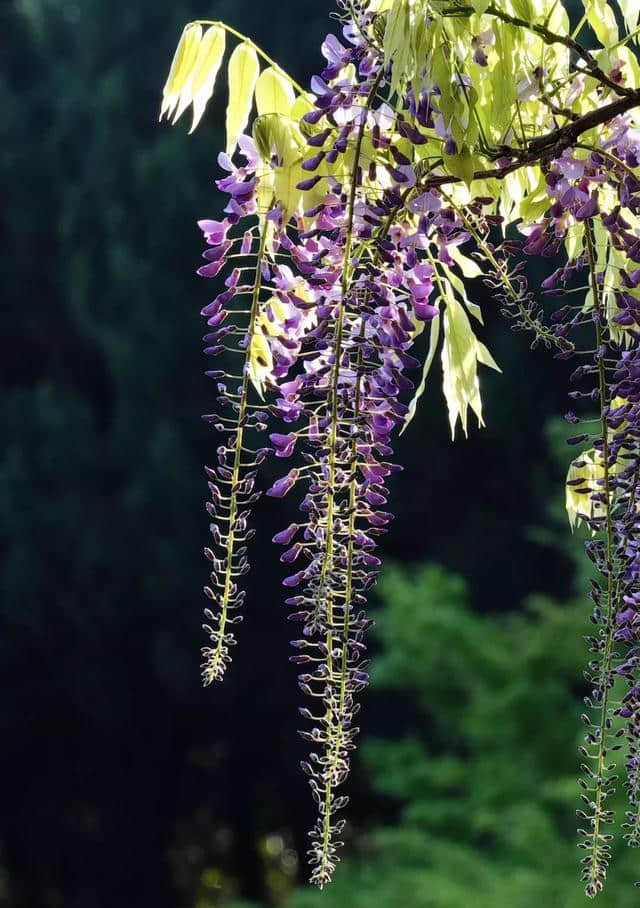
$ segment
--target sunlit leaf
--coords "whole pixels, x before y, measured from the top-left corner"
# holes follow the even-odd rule
[[[265,162],[269,162],[275,153],[280,165],[288,166],[299,159],[303,142],[302,137],[297,128],[296,122],[289,118],[272,113],[259,116],[255,119],[252,130],[253,137],[261,157]]]
[[[259,73],[259,62],[255,49],[243,42],[235,48],[229,60],[228,69],[229,98],[226,115],[226,133],[227,137],[226,152],[230,156],[235,149],[238,138],[246,128],[253,102],[254,92]]]
[[[631,33],[636,29],[640,20],[640,3],[636,0],[617,0],[618,5],[623,15],[627,31]]]
[[[400,434],[404,432],[414,417],[417,410],[417,405],[425,390],[428,377],[436,352],[440,331],[440,315],[431,320],[430,329],[429,345],[423,369],[421,381],[409,405],[408,411],[402,428]]]
[[[280,203],[282,207],[284,223],[287,223],[298,208],[302,195],[302,191],[297,188],[297,184],[305,178],[306,174],[301,168],[299,164],[291,164],[287,166],[276,167],[274,171],[275,175],[274,190],[276,201]]]
[[[469,300],[464,281],[450,268],[443,266],[443,268],[446,272],[448,280],[460,299],[464,304],[469,312],[478,320],[480,324],[484,324],[481,308],[477,303]],[[478,277],[482,272],[478,269],[475,275],[472,271],[473,266],[477,268],[476,263],[462,255],[459,251],[458,247],[452,246],[449,252],[458,263],[466,263],[465,267],[469,266],[467,270],[472,272],[471,274],[463,272],[467,278],[471,276]],[[458,254],[459,258],[455,255]]]
[[[511,0],[516,15],[528,22],[533,22],[536,18],[535,12],[532,0]]]
[[[256,104],[259,115],[270,114],[281,114],[289,117],[295,99],[295,92],[290,82],[277,70],[272,67],[268,67],[260,74],[255,87]]]
[[[618,41],[619,35],[618,28],[613,11],[606,0],[583,0],[583,3],[588,22],[595,33],[598,39],[604,47],[610,47]],[[637,0],[630,0],[635,2],[637,6]]]
[[[583,453],[575,460],[571,464],[568,471],[565,488],[565,505],[572,530],[580,525],[583,516],[593,517],[602,512],[602,506],[593,500],[593,494],[601,490],[597,483],[603,478],[603,470],[601,462],[596,460],[597,454],[594,449]]]
[[[248,369],[250,379],[259,395],[263,396],[266,382],[272,376],[273,366],[273,360],[269,343],[262,329],[267,319],[263,316],[260,324],[253,334],[249,350]]]
[[[445,166],[450,173],[462,179],[467,186],[470,186],[473,179],[473,175],[475,171],[475,163],[474,158],[468,147],[464,146],[458,154],[452,155],[445,155],[444,160]]]
[[[165,114],[169,119],[175,110],[185,85],[192,76],[193,66],[196,60],[203,30],[199,24],[191,24],[184,29],[174,55],[169,74],[163,92],[163,98],[161,107],[160,120]]]
[[[190,133],[195,130],[213,93],[217,75],[223,60],[225,50],[226,34],[224,30],[218,26],[213,26],[204,33],[195,65],[191,90],[193,106],[193,120]],[[180,116],[182,103],[181,97],[175,120]]]
[[[475,412],[480,426],[484,425],[477,368],[479,362],[498,370],[498,368],[488,351],[476,338],[467,315],[462,306],[452,294],[448,296],[444,317],[444,342],[442,352],[443,388],[448,408],[452,438],[454,437],[456,424],[459,417],[465,436],[467,432],[467,416],[469,407]]]

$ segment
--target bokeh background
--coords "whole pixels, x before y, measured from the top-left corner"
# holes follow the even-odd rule
[[[2,370],[0,477],[1,599],[0,616],[0,904],[4,908],[210,908],[214,906],[285,905],[294,908],[467,908],[570,908],[584,903],[576,871],[575,823],[583,635],[587,628],[581,542],[570,537],[560,501],[567,460],[560,415],[566,407],[567,369],[511,331],[480,286],[473,290],[485,313],[484,338],[504,371],[482,375],[487,427],[452,445],[436,371],[418,416],[397,447],[405,471],[393,480],[394,524],[382,547],[386,567],[372,605],[376,615],[373,684],[363,698],[361,745],[348,786],[351,799],[343,861],[332,886],[322,894],[307,888],[304,855],[313,806],[298,764],[306,749],[296,734],[299,699],[280,584],[283,573],[269,538],[287,522],[289,504],[267,499],[258,504],[246,614],[234,663],[223,686],[202,691],[198,674],[206,528],[204,463],[212,458],[217,438],[200,420],[212,392],[202,374],[200,309],[212,289],[194,276],[202,246],[195,219],[219,214],[216,154],[222,143],[224,89],[195,136],[157,123],[160,91],[182,25],[198,15],[222,19],[250,34],[302,83],[320,67],[319,43],[330,26],[331,0],[218,0],[160,3],[149,0],[5,0],[0,7]],[[636,904],[640,860],[620,849],[613,883],[600,904],[622,908]]]

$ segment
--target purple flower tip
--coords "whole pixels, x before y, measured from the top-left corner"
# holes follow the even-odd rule
[[[298,478],[299,472],[297,469],[291,469],[288,474],[275,482],[266,494],[271,497],[275,497],[282,498],[291,490]]]
[[[296,433],[283,434],[274,433],[269,436],[271,442],[274,447],[276,456],[284,458],[289,457],[293,452],[296,443],[297,437]]]
[[[299,526],[293,522],[288,528],[274,535],[272,541],[277,544],[289,545],[298,531]]]

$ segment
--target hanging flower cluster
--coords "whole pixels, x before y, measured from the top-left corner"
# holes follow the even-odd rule
[[[230,57],[226,152],[218,158],[225,176],[216,183],[227,199],[223,219],[200,221],[207,248],[199,274],[216,282],[217,296],[201,311],[208,325],[205,353],[215,358],[216,412],[206,415],[221,435],[216,464],[208,469],[212,544],[204,551],[211,564],[203,672],[205,684],[223,678],[243,603],[251,504],[258,498],[258,466],[270,455],[284,467],[267,496],[297,495],[301,518],[278,533],[290,619],[300,626],[291,660],[300,666],[299,688],[310,701],[299,711],[308,724],[301,733],[313,748],[302,765],[317,805],[317,821],[311,832],[311,880],[324,887],[334,872],[347,797],[342,791],[355,741],[356,696],[367,684],[367,596],[380,567],[376,541],[391,521],[385,480],[400,467],[393,462],[392,438],[412,420],[438,351],[452,436],[459,420],[466,435],[470,409],[483,425],[478,366],[498,367],[473,327],[482,324],[481,308],[468,296],[473,278],[483,279],[508,318],[562,358],[579,357],[572,397],[597,410],[585,433],[571,440],[585,448],[570,467],[566,499],[573,524],[584,519],[593,534],[586,546],[602,577],[591,589],[594,609],[583,769],[583,876],[589,897],[601,890],[610,854],[607,799],[615,786],[609,752],[626,746],[629,844],[640,845],[640,648],[640,516],[636,488],[640,463],[640,66],[607,3],[586,4],[585,17],[603,47],[590,52],[571,35],[566,10],[555,0],[439,4],[428,0],[338,0],[342,31],[322,43],[325,65],[306,92],[247,38],[220,22],[192,22],[183,33],[164,92],[162,113],[177,119],[192,105],[195,127],[213,91],[229,33],[240,40]],[[563,264],[543,281],[544,308],[523,277],[525,256],[562,256]],[[635,31],[638,15],[622,3],[627,35]],[[615,679],[628,680],[628,694],[614,702]],[[250,136],[245,133],[255,104]]]
[[[577,388],[569,395],[576,401],[588,401],[587,432],[569,439],[573,445],[593,445],[572,462],[567,481],[567,505],[572,523],[585,521],[592,533],[585,550],[602,578],[591,583],[592,621],[597,631],[586,639],[593,656],[584,675],[591,688],[584,702],[588,710],[582,717],[588,731],[580,751],[583,759],[581,784],[584,807],[578,814],[587,824],[581,831],[580,847],[587,852],[582,862],[587,895],[594,896],[602,889],[611,855],[611,834],[604,829],[614,821],[614,814],[605,804],[615,790],[617,766],[610,756],[623,746],[619,741],[626,729],[615,722],[616,716],[626,720],[628,820],[623,826],[628,843],[637,847],[639,781],[637,696],[639,678],[636,633],[639,626],[635,606],[640,593],[637,531],[640,515],[637,487],[640,476],[640,358],[638,324],[633,315],[639,301],[627,291],[634,289],[637,236],[631,227],[640,209],[640,185],[623,158],[594,151],[582,159],[567,151],[553,163],[547,175],[548,192],[553,203],[546,218],[531,229],[524,250],[535,253],[557,248],[570,234],[573,256],[542,282],[546,294],[566,296],[576,293],[576,304],[565,304],[553,313],[553,336],[577,339],[563,355],[580,360],[570,379]],[[618,676],[627,680],[630,688],[621,701],[614,685]],[[572,411],[565,416],[572,425],[583,421]],[[611,127],[617,134],[623,124],[613,121]]]

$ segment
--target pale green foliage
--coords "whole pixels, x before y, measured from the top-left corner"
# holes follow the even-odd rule
[[[593,29],[598,39],[604,47],[609,47],[614,45],[618,41],[619,37],[618,29],[613,10],[606,0],[585,0],[584,5],[585,13],[589,24]]]
[[[163,91],[163,99],[161,108],[160,119],[164,116],[171,118],[177,108],[182,92],[193,77],[193,71],[198,55],[199,46],[202,35],[202,27],[198,24],[190,24],[184,30],[174,55],[168,78]]]
[[[476,338],[467,315],[462,305],[455,297],[444,279],[446,289],[447,303],[444,314],[444,341],[442,355],[443,381],[443,389],[448,408],[452,437],[454,437],[456,424],[459,417],[465,436],[467,432],[467,415],[469,406],[477,416],[479,425],[483,426],[482,407],[477,370],[478,362],[500,371],[486,347]]]
[[[584,661],[581,637],[588,627],[582,601],[556,603],[540,596],[529,599],[524,610],[495,616],[477,614],[470,608],[465,583],[437,566],[384,570],[376,619],[377,647],[370,700],[402,717],[400,733],[384,740],[365,735],[363,750],[366,778],[387,808],[385,823],[351,824],[351,855],[336,873],[332,887],[322,893],[299,887],[285,903],[286,908],[580,908],[587,903],[576,881],[574,827],[576,745],[580,738],[575,685]],[[637,852],[622,845],[616,855],[617,873],[599,899],[603,908],[633,908],[638,902],[634,886]]]
[[[571,463],[567,474],[565,504],[568,517],[572,529],[580,525],[583,515],[592,517],[603,512],[603,508],[594,501],[592,495],[599,491],[604,475],[602,461],[595,450],[592,449],[583,453]],[[590,494],[579,493],[578,490],[588,489]],[[585,515],[585,507],[588,513]]]
[[[291,109],[295,100],[295,94],[289,81],[280,73],[271,66],[260,74],[255,87],[256,106],[259,116],[270,114],[279,114],[285,117],[290,117]]]
[[[414,417],[417,410],[417,406],[419,401],[426,389],[427,381],[436,352],[439,339],[440,329],[440,316],[435,316],[430,325],[429,345],[423,368],[421,380],[409,406],[409,410],[403,427],[401,433],[405,431],[407,427]]]
[[[231,155],[235,149],[239,135],[243,133],[247,125],[253,103],[254,92],[259,73],[259,64],[257,54],[251,46],[243,42],[238,44],[231,55],[228,66],[229,95],[233,102],[227,105],[226,122],[227,139],[226,150],[227,154]]]
[[[618,5],[623,15],[626,28],[629,33],[633,33],[637,27],[640,20],[640,3],[636,0],[618,0]]]
[[[499,179],[491,175],[498,149],[504,144],[524,150],[531,139],[550,133],[558,126],[558,108],[575,119],[599,108],[603,102],[602,86],[583,58],[578,73],[569,46],[573,38],[566,8],[557,0],[473,0],[466,6],[446,0],[374,0],[372,7],[378,16],[374,32],[392,72],[388,101],[394,104],[410,85],[417,96],[424,86],[438,85],[441,119],[437,129],[425,132],[426,143],[414,147],[398,134],[394,140],[398,151],[411,157],[416,171],[443,173],[459,179],[449,190],[451,204],[463,207],[474,195],[495,198],[495,212],[503,216],[505,225],[539,220],[549,208],[544,171],[537,162],[519,168]],[[248,123],[262,160],[258,198],[261,217],[275,204],[281,204],[286,222],[295,217],[308,227],[304,214],[322,200],[322,184],[304,193],[297,185],[309,175],[300,166],[308,155],[307,137],[318,128],[300,122],[314,100],[249,39],[220,22],[198,22],[187,25],[180,40],[163,95],[161,115],[176,120],[193,104],[193,131],[212,94],[225,51],[225,31],[240,40],[229,61],[229,101],[227,109],[227,152],[231,154]],[[475,334],[469,315],[481,321],[480,308],[467,297],[466,282],[480,275],[478,265],[459,247],[451,251],[456,266],[443,264],[435,247],[431,251],[442,316],[432,322],[421,383],[411,402],[406,424],[413,418],[440,342],[444,393],[453,435],[459,418],[466,435],[470,408],[483,426],[478,364],[499,368]],[[626,88],[640,87],[640,65],[631,44],[640,18],[639,0],[583,0],[584,18],[600,46],[590,48],[591,61],[605,73],[621,60]],[[614,247],[609,233],[598,220],[594,226],[598,269],[603,273],[603,303],[610,319],[618,311],[613,292],[616,274],[625,263],[623,253]],[[257,337],[251,347],[251,378],[259,393],[270,376],[270,357],[264,355],[262,339]],[[366,131],[360,159],[377,163],[377,182],[384,189],[389,152],[374,148]],[[585,251],[584,225],[575,222],[567,232],[565,247],[570,259]],[[336,164],[323,163],[323,172],[342,178],[353,167],[354,137]],[[585,158],[600,141],[597,127],[584,133],[573,155]],[[578,495],[567,486],[567,507],[572,526],[577,520]],[[483,35],[486,66],[473,61],[471,47]],[[444,154],[441,132],[444,128],[457,144],[456,154]],[[594,463],[574,470],[570,477],[593,481]],[[613,189],[602,186],[600,200],[605,209],[614,206]],[[623,346],[627,340],[625,329],[611,323],[611,333]],[[640,234],[640,218],[626,211],[631,230]],[[539,85],[530,80],[532,71],[545,73]],[[594,305],[590,289],[585,296],[585,309]],[[640,287],[626,290],[640,299]],[[639,124],[636,110],[625,114]],[[259,55],[269,65],[260,72]],[[627,34],[621,38],[619,23],[623,21]],[[249,121],[254,103],[257,115]]]

